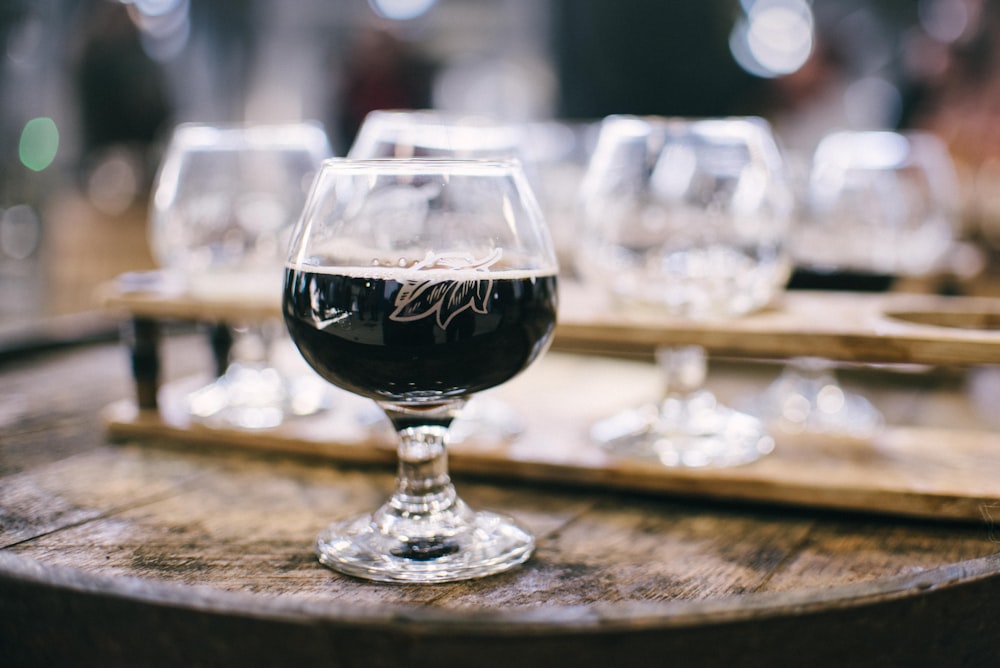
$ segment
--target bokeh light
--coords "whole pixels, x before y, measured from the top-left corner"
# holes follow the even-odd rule
[[[811,8],[805,0],[756,0],[743,2],[745,16],[738,20],[730,35],[730,51],[739,65],[751,74],[764,78],[771,78],[792,73],[802,67],[812,52],[814,41],[814,20]]]
[[[87,177],[85,188],[88,198],[98,210],[113,215],[120,215],[139,198],[141,185],[140,180],[143,167],[140,155],[123,147],[117,147],[110,150],[100,158]]]
[[[55,122],[49,117],[38,117],[30,120],[26,123],[22,131],[19,144],[19,157],[22,163],[31,170],[40,172],[49,166],[55,159],[59,144],[59,132]]]
[[[168,62],[180,54],[189,40],[191,31],[190,0],[122,0],[128,7],[129,15],[134,24],[139,28],[143,48],[150,57],[161,62]]]
[[[369,4],[373,10],[382,17],[394,20],[409,20],[417,18],[428,11],[436,2],[436,0],[369,0]]]
[[[853,128],[879,128],[892,127],[898,123],[902,107],[902,95],[896,84],[886,78],[875,76],[858,78],[848,86],[844,94],[844,108],[847,119]]]
[[[921,0],[918,4],[918,14],[920,25],[928,35],[941,42],[948,43],[956,41],[965,35],[974,22],[972,6],[963,0]]]
[[[37,214],[33,208],[26,204],[19,204],[0,212],[0,250],[3,256],[18,260],[28,259],[38,248],[41,232],[41,225]]]

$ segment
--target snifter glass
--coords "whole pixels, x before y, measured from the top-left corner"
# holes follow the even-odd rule
[[[868,131],[835,131],[822,138],[814,153],[788,243],[796,269],[792,283],[795,287],[848,291],[881,292],[890,290],[898,278],[926,276],[942,266],[954,246],[959,195],[958,177],[946,145],[932,133],[920,132]],[[817,432],[868,438],[884,427],[883,415],[866,397],[840,386],[834,361],[815,357],[792,359],[775,382],[752,402],[752,410],[771,424],[791,432]]]
[[[925,275],[941,267],[943,259],[953,247],[959,198],[958,176],[947,147],[942,140],[927,132],[861,131],[837,131],[822,137],[813,156],[803,217],[792,229],[790,250],[797,266],[821,274],[840,275],[842,279],[870,277],[872,283],[889,284],[894,277]]]
[[[689,119],[656,117],[612,116],[602,122],[597,142],[581,187],[583,222],[577,267],[584,281],[610,294],[613,308],[627,318],[646,311],[659,316],[716,321],[725,328],[725,321],[764,307],[780,291],[788,277],[789,263],[784,247],[791,197],[784,176],[782,159],[766,121],[754,118]],[[592,427],[592,437],[615,454],[654,459],[672,467],[725,466],[750,462],[771,451],[774,442],[760,420],[720,404],[703,385],[707,370],[705,349],[694,345],[676,348],[665,347],[656,351],[666,389],[659,401],[611,416]]]
[[[373,111],[367,114],[346,156],[352,159],[413,158],[494,160],[503,159],[519,159],[542,204],[541,194],[533,177],[533,165],[525,161],[526,131],[523,125],[505,122],[488,116],[430,109],[386,109]],[[523,419],[503,401],[483,394],[468,402],[451,428],[451,440],[484,444],[510,441],[520,436],[524,429]]]
[[[555,327],[557,266],[548,230],[518,161],[333,159],[324,163],[293,236],[285,277],[283,308],[286,324],[303,357],[330,383],[378,402],[398,432],[398,485],[388,502],[373,513],[336,522],[319,535],[316,546],[320,561],[334,570],[375,581],[442,582],[478,577],[506,570],[528,559],[534,547],[534,537],[510,518],[488,511],[473,511],[459,498],[449,478],[446,447],[449,426],[467,400],[476,393],[504,383],[534,362],[546,350]]]
[[[173,129],[156,177],[150,213],[150,246],[161,268],[174,277],[188,296],[211,303],[258,305],[271,302],[278,307],[284,261],[293,225],[303,207],[310,183],[325,159],[331,157],[331,148],[323,127],[313,121],[275,124],[257,123],[220,125],[184,123]],[[278,318],[229,322],[235,335],[230,353],[219,378],[187,395],[187,409],[192,417],[216,424],[247,429],[273,428],[289,417],[315,413],[328,407],[327,388],[296,357]],[[288,363],[282,364],[280,343],[286,343]]]

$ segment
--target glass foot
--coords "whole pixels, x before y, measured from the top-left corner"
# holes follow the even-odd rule
[[[800,394],[792,394],[782,397],[775,397],[754,408],[753,412],[776,428],[792,433],[817,433],[865,438],[873,436],[885,425],[882,415],[869,401],[862,396],[834,388],[837,392],[828,392],[826,397],[831,397],[837,407],[825,407],[822,398]]]
[[[845,390],[838,382],[832,372],[809,370],[802,372],[790,367],[756,400],[749,405],[747,409],[775,428],[791,433],[817,433],[869,439],[884,427],[884,419],[880,411],[864,396]]]
[[[620,413],[597,423],[592,428],[590,436],[606,450],[617,455],[658,461],[666,466],[695,468],[710,467],[724,467],[748,464],[773,451],[775,443],[761,420],[718,404],[711,393],[703,391],[684,398],[667,398],[658,405],[650,405]]]
[[[225,374],[213,382],[191,393],[187,398],[187,407],[191,416],[206,422],[244,429],[266,429],[276,427],[290,417],[312,415],[330,408],[331,398],[326,386],[320,379],[308,377],[286,377],[274,368],[236,363],[230,365]]]
[[[331,525],[321,532],[316,541],[316,550],[320,563],[336,571],[364,579],[387,582],[440,583],[476,578],[503,572],[528,560],[534,548],[534,536],[507,517],[486,511],[473,512],[460,499],[447,511],[433,514],[434,518],[401,516],[389,504],[374,513]]]

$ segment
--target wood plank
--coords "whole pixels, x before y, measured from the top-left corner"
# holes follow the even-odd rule
[[[277,285],[274,295],[250,295],[243,293],[213,297],[194,296],[187,293],[180,278],[159,270],[123,274],[114,280],[99,285],[96,290],[96,299],[105,309],[118,314],[153,318],[204,321],[211,322],[220,321],[235,322],[256,321],[281,317],[280,291]]]
[[[747,502],[770,503],[963,521],[980,521],[1000,510],[1000,437],[992,430],[892,425],[870,439],[776,433],[776,451],[749,465],[724,469],[676,469],[644,461],[620,458],[603,451],[588,438],[588,427],[603,416],[656,397],[657,375],[652,365],[612,359],[551,353],[533,368],[493,393],[525,418],[526,432],[513,442],[459,442],[452,445],[450,459],[453,473],[516,480]],[[362,426],[351,419],[368,404],[347,394],[336,413],[289,422],[273,430],[247,431],[194,424],[183,410],[183,394],[198,383],[168,385],[161,390],[160,412],[138,411],[127,399],[111,405],[105,415],[111,437],[122,439],[170,439],[191,444],[213,444],[320,456],[339,461],[389,466],[395,461],[393,437],[385,422]]]
[[[244,593],[264,592],[301,601],[347,601],[360,608],[401,605],[430,606],[444,612],[471,609],[514,612],[642,602],[703,601],[774,591],[805,591],[879,580],[991,554],[996,549],[982,525],[914,524],[762,510],[750,507],[688,504],[665,499],[607,492],[602,495],[538,486],[501,487],[462,479],[458,491],[473,506],[500,509],[522,521],[538,538],[538,551],[522,569],[480,582],[435,586],[387,586],[331,574],[316,561],[311,552],[313,538],[327,522],[372,509],[385,499],[391,486],[391,473],[325,466],[301,459],[252,456],[236,451],[189,452],[125,445],[120,448],[120,465],[108,466],[108,452],[98,450],[66,460],[62,466],[77,469],[71,477],[48,468],[21,475],[19,487],[44,488],[53,505],[74,507],[91,513],[90,517],[72,519],[9,546],[6,551],[52,566],[70,567],[92,573]],[[31,512],[38,508],[8,497],[4,505]],[[199,471],[198,477],[173,477],[170,470]],[[160,487],[142,496],[133,492],[143,486]]]
[[[784,293],[767,309],[740,318],[697,321],[626,309],[610,304],[607,297],[574,281],[560,282],[560,310],[554,345],[556,350],[583,353],[648,355],[658,346],[701,345],[713,354],[737,357],[788,359],[792,357],[813,356],[848,362],[897,363],[960,365],[1000,363],[1000,299],[985,297],[946,297],[902,293],[876,294],[792,291]],[[155,272],[102,285],[99,298],[106,308],[122,313],[145,317],[234,321],[281,317],[278,296],[256,300],[193,298]]]
[[[713,355],[783,359],[812,356],[847,362],[959,365],[991,364],[1000,362],[1000,300],[992,298],[960,298],[901,293],[877,294],[796,291],[783,293],[769,308],[735,319],[697,321],[614,307],[604,298],[577,285],[560,284],[561,303],[554,349],[573,352],[648,355],[658,346],[701,345]]]

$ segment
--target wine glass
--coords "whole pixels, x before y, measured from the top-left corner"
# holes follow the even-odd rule
[[[757,118],[672,118],[615,115],[603,120],[596,146],[581,187],[584,221],[577,267],[585,283],[607,291],[624,317],[643,311],[675,317],[724,321],[764,307],[779,293],[788,276],[789,263],[784,243],[790,208],[790,193],[785,179],[782,159],[767,122]],[[694,345],[658,348],[656,358],[663,372],[664,394],[658,402],[620,412],[593,425],[590,436],[612,453],[657,460],[670,467],[718,467],[748,463],[772,451],[775,443],[760,420],[719,403],[703,385],[707,373],[705,349]]]
[[[186,294],[201,300],[255,304],[268,299],[279,305],[282,272],[292,225],[302,208],[311,180],[332,149],[321,125],[305,122],[284,124],[212,125],[187,123],[177,126],[171,135],[155,182],[150,214],[150,244],[159,265],[181,283]],[[324,383],[284,349],[292,348],[279,318],[229,323],[235,336],[220,377],[186,396],[190,416],[215,424],[252,429],[275,427],[289,416],[313,414],[328,407],[330,396]]]
[[[958,183],[954,165],[944,143],[932,134],[920,131],[900,132],[882,131],[839,131],[826,135],[816,147],[810,173],[806,216],[792,228],[790,247],[796,265],[812,272],[835,274],[834,278],[861,277],[880,278],[884,286],[896,277],[925,275],[938,267],[952,247],[956,229],[955,216],[958,205]]]
[[[466,114],[428,109],[374,110],[367,114],[347,154],[350,159],[417,158],[461,159],[519,159],[532,185],[537,186],[533,164],[524,158],[525,136],[524,126],[477,114]],[[468,402],[451,428],[451,442],[474,442],[487,445],[514,440],[523,433],[524,425],[521,416],[503,401],[487,395],[478,395]],[[533,192],[540,196],[539,188],[533,186]]]
[[[956,230],[955,215],[959,203],[957,174],[945,144],[934,135],[920,131],[835,131],[822,138],[814,153],[805,191],[790,236],[790,251],[796,267],[789,288],[867,292],[887,292],[898,278],[926,275],[941,264],[952,247]],[[775,382],[753,403],[751,411],[785,431],[823,433],[868,438],[885,426],[881,412],[863,395],[844,389],[837,377],[834,361],[816,357],[791,359]]]
[[[448,475],[446,444],[450,425],[470,396],[506,382],[534,362],[547,348],[555,326],[557,262],[542,216],[518,161],[413,159],[373,160],[332,159],[324,163],[294,234],[285,276],[283,313],[292,338],[309,364],[328,382],[379,403],[398,433],[398,478],[391,500],[371,514],[334,523],[318,536],[316,547],[321,562],[334,570],[367,579],[386,581],[440,582],[479,577],[508,569],[528,559],[535,543],[531,534],[512,520],[489,511],[472,511],[457,495]]]

